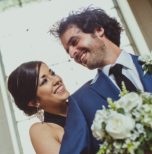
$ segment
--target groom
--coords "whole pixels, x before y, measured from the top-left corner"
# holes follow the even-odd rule
[[[152,75],[148,73],[144,75],[144,71],[142,68],[137,56],[129,54],[123,50],[119,48],[120,42],[120,36],[122,29],[120,25],[116,19],[112,18],[105,13],[102,9],[96,8],[91,7],[79,12],[73,13],[56,25],[56,29],[52,29],[51,33],[59,37],[67,53],[78,63],[90,69],[98,69],[97,74],[93,80],[89,81],[85,84],[72,95],[69,99],[69,108],[65,130],[65,133],[61,147],[60,154],[75,154],[86,153],[94,154],[97,152],[100,143],[92,136],[91,127],[94,117],[96,110],[101,109],[103,105],[107,107],[107,98],[109,97],[115,100],[119,99],[119,94],[121,87],[121,82],[124,81],[126,86],[129,91],[135,91],[138,89],[143,90],[148,92],[152,92]]]

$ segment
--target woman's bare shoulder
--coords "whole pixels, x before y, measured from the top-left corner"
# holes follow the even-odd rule
[[[59,135],[63,133],[64,133],[64,132],[63,128],[58,125],[57,125],[53,123],[45,123],[37,122],[33,124],[31,125],[33,126],[31,126],[29,131],[31,139],[32,138],[38,138],[36,139],[43,137],[41,138],[47,137],[51,137],[51,136],[55,138],[59,137],[57,136]]]
[[[32,124],[29,131],[31,137],[31,135],[37,135],[39,135],[37,136],[46,134],[50,134],[54,133],[51,131],[54,131],[54,129],[51,124],[47,123],[35,122],[37,123]]]
[[[50,154],[55,154],[59,153],[60,143],[58,139],[58,135],[60,134],[58,130],[57,132],[56,130],[53,123],[44,123],[36,122],[38,123],[34,123],[31,127],[29,131],[30,135],[31,141],[35,150],[37,154],[39,153],[43,153],[47,154],[52,153]]]

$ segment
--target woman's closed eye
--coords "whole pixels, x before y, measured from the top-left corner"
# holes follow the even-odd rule
[[[39,85],[41,86],[47,83],[48,81],[48,79],[47,78],[43,78]]]
[[[47,82],[53,80],[53,77],[56,76],[55,72],[50,69],[49,70],[49,74],[46,74],[42,75],[41,79],[40,80],[39,86],[41,86],[47,83],[49,83]]]

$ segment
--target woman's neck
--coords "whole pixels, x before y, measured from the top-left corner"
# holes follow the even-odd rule
[[[66,117],[67,116],[67,112],[68,106],[67,101],[63,103],[62,103],[57,106],[52,107],[48,108],[50,107],[45,107],[47,108],[43,110],[46,111],[46,112],[54,114],[59,115]]]

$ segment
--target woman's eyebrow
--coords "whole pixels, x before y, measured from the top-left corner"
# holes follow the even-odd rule
[[[47,76],[45,74],[41,76],[41,78],[45,78]]]
[[[39,78],[45,78],[46,76],[46,74],[44,74]],[[51,71],[53,70],[49,69],[49,73],[53,72]]]

